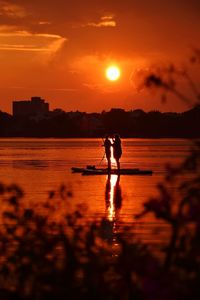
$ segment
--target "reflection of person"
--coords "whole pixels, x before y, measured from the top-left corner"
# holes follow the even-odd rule
[[[105,195],[106,207],[107,209],[110,205],[110,199],[111,185],[111,175],[109,174],[107,178],[105,190]]]
[[[114,187],[114,197],[113,195],[114,200],[113,198],[114,205],[116,212],[121,209],[122,203],[122,194],[120,184],[120,175],[118,175],[116,183]]]
[[[118,170],[120,170],[120,163],[119,161],[121,157],[122,153],[121,140],[119,135],[115,135],[115,138],[114,136],[112,147],[113,145],[113,155],[116,161]]]
[[[111,145],[112,145],[110,140],[109,137],[110,136],[106,136],[104,143],[105,151],[106,157],[108,164],[108,171],[112,170],[111,169]]]

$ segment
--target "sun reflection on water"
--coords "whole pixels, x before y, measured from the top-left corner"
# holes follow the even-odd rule
[[[108,218],[111,222],[112,221],[115,219],[115,215],[114,198],[114,191],[118,176],[116,175],[111,175],[110,178],[110,190],[109,201],[108,214]]]
[[[122,196],[120,184],[120,175],[113,174],[109,174],[107,178],[106,185],[105,193],[106,211],[106,218],[109,223],[108,225],[106,239],[112,244],[113,252],[113,257],[118,256],[120,251],[119,246],[118,238],[117,237],[117,233],[119,229],[119,213],[122,206]]]
[[[107,212],[107,217],[109,221],[114,222],[118,218],[119,210],[121,209],[122,201],[121,188],[119,182],[120,184],[120,177],[119,175],[111,174],[113,175],[108,175],[106,185],[106,189],[105,196]]]

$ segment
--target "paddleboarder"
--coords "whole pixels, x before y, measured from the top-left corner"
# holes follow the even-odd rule
[[[106,157],[108,164],[108,171],[112,170],[111,169],[111,147],[112,145],[108,135],[106,135],[103,146],[105,147],[105,151]]]
[[[120,163],[119,161],[121,157],[122,153],[121,140],[119,135],[117,133],[114,137],[112,147],[113,145],[113,155],[116,161],[117,165],[117,169],[120,170]]]

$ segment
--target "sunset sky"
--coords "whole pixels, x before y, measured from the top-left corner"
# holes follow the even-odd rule
[[[187,109],[180,100],[169,99],[165,106],[161,103],[159,95],[137,88],[138,74],[149,69],[153,66],[166,64],[173,62],[181,66],[186,63],[194,48],[200,47],[200,16],[200,0],[142,0],[138,1],[134,0],[75,0],[71,1],[65,0],[20,0],[0,1],[0,110],[10,112],[12,100],[30,99],[31,96],[40,96],[50,103],[50,109],[61,108],[65,110],[96,111],[108,110],[112,107],[120,107],[126,109],[132,109],[141,108],[145,110],[158,109],[165,111],[179,111]],[[121,69],[121,77],[115,81],[109,81],[105,75],[106,67],[115,64]],[[182,82],[181,89],[187,89]],[[195,72],[195,82],[199,79]]]

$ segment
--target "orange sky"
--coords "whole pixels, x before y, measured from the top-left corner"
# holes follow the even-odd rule
[[[157,109],[164,110],[183,110],[188,108],[178,100],[169,100],[165,105],[161,104],[159,96],[136,88],[138,70],[147,70],[150,66],[173,62],[181,64],[189,57],[192,47],[198,47],[200,39],[200,20],[199,16],[200,6],[200,0],[142,0],[138,1],[130,0],[75,0],[71,1],[61,0],[54,1],[44,0],[21,0],[5,1],[0,0],[0,61],[1,65],[0,78],[0,110],[10,112],[12,100],[30,99],[31,96],[40,96],[48,101],[51,109],[59,107],[65,110],[97,111],[108,110],[112,107],[121,107],[127,109],[141,108],[145,110]],[[122,72],[120,80],[116,82],[109,82],[105,77],[105,68],[112,63],[118,64]]]

